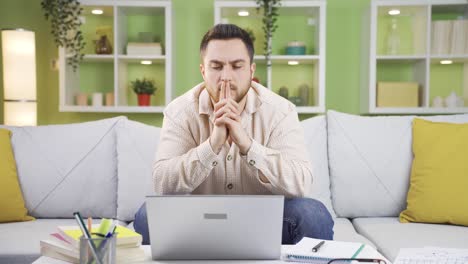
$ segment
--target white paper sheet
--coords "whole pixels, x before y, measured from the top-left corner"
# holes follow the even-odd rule
[[[423,248],[401,248],[397,257],[394,262],[394,264],[468,264],[468,249],[445,248],[429,247]]]

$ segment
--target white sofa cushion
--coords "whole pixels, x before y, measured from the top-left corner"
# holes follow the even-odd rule
[[[450,248],[468,248],[468,227],[449,225],[414,223],[400,223],[397,217],[385,217],[381,218],[355,218],[352,222],[358,232],[366,237],[376,245],[378,250],[390,260],[393,262],[398,254],[400,248],[406,248],[410,247],[415,248],[430,246]]]
[[[351,242],[356,242],[363,243],[369,245],[374,248],[376,248],[376,246],[369,240],[365,237],[358,233],[357,232],[354,227],[351,221],[347,218],[335,218],[334,221],[334,229],[333,227],[334,235],[333,240]]]
[[[305,140],[305,146],[308,152],[309,157],[308,157],[311,164],[313,180],[311,189],[307,191],[306,196],[321,201],[329,211],[332,216],[336,217],[331,201],[330,186],[330,181],[328,163],[327,136],[327,121],[325,116],[318,116],[301,121],[304,130]]]
[[[17,165],[19,180],[29,213],[33,216],[43,218],[72,218],[75,211],[79,211],[83,216],[102,217],[112,218],[116,216],[117,182],[117,171],[115,141],[115,126],[124,117],[118,117],[104,120],[76,124],[41,126],[35,127],[15,127],[1,126],[12,131],[12,143]]]
[[[331,185],[332,199],[335,211],[339,217],[356,217],[397,216],[406,206],[406,198],[409,185],[409,180],[412,161],[412,121],[415,116],[390,116],[366,117],[346,114],[328,110],[327,116],[328,126],[328,149]],[[456,122],[461,123],[468,122],[468,115],[451,115],[445,116],[420,117],[428,120],[444,122]]]
[[[160,132],[160,128],[147,125],[134,121],[127,120],[121,122],[117,128],[117,149],[118,171],[118,192],[117,219],[124,221],[132,221],[136,212],[144,202],[146,195],[155,194],[152,182],[152,165],[158,144]]]

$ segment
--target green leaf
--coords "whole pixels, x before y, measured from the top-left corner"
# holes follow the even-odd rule
[[[53,35],[56,46],[64,48],[71,51],[74,54],[72,58],[67,59],[67,63],[72,66],[75,72],[84,56],[81,52],[85,44],[84,38],[79,30],[81,23],[79,16],[83,10],[78,0],[42,0],[41,3],[45,18],[50,21],[51,27],[51,34]],[[68,31],[78,31],[75,35],[68,39]]]

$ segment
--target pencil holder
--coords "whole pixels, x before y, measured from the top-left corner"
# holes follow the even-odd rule
[[[95,252],[100,261],[96,261],[96,259],[91,247],[89,239],[83,236],[80,239],[80,264],[116,264],[116,235],[107,238],[101,237],[92,237],[91,239],[95,246]]]

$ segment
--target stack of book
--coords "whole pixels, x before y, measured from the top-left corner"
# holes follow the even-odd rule
[[[432,54],[442,55],[446,55],[450,53],[451,48],[452,26],[452,21],[446,20],[448,21],[441,20],[437,21],[432,21],[432,42],[431,50]]]
[[[432,22],[432,43],[431,50],[432,54],[441,55],[446,55],[450,54],[455,55],[461,55],[468,54],[468,20],[460,19],[458,20],[441,20]]]
[[[466,40],[468,37],[468,20],[464,20],[460,19],[461,20],[456,20],[452,22],[452,29],[451,50],[451,54],[461,55],[464,54],[468,53],[468,50],[465,50]]]
[[[127,45],[127,55],[162,55],[162,48],[160,43],[153,42],[153,43],[133,42],[129,42]]]
[[[79,257],[80,253],[79,249],[82,233],[78,226],[58,226],[56,233],[50,234],[49,238],[40,241],[40,249],[41,255],[73,263],[79,263]],[[143,249],[141,248],[142,236],[134,231],[122,226],[117,226],[115,232],[117,233],[116,248],[116,259],[117,263],[131,263],[145,260],[145,255]],[[96,230],[99,228],[99,225],[93,225],[92,228]]]

